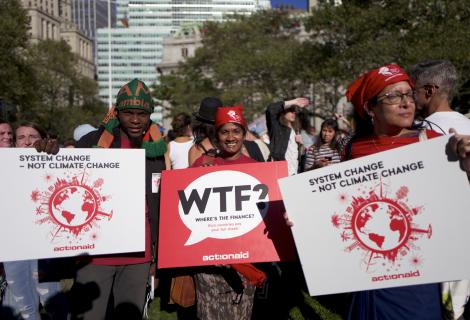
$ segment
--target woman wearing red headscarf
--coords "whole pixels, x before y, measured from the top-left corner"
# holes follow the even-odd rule
[[[356,115],[357,126],[356,134],[350,146],[346,151],[345,158],[351,159],[369,155],[435,137],[440,135],[432,131],[416,129],[412,128],[414,118],[415,104],[413,97],[413,85],[406,72],[397,65],[391,64],[373,70],[363,75],[350,85],[346,94],[348,100],[353,103]],[[354,293],[349,316],[350,319],[425,319],[429,320],[442,318],[439,283],[373,290]]]
[[[251,319],[255,290],[255,286],[262,286],[266,275],[251,264],[235,264],[237,265],[224,266],[202,267],[195,277],[197,300],[197,315],[199,319],[232,319],[236,320]],[[252,163],[256,161],[242,154],[243,143],[246,133],[246,124],[242,112],[242,106],[218,107],[215,120],[216,136],[216,143],[221,153],[214,156],[203,155],[195,161],[191,167],[218,165]]]

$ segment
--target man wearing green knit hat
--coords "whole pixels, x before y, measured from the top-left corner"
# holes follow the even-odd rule
[[[152,113],[154,108],[153,101],[150,95],[150,92],[148,88],[145,83],[137,79],[135,79],[123,86],[120,90],[117,96],[116,103],[116,109],[119,111],[126,109],[137,109]]]
[[[146,156],[151,158],[158,157],[165,153],[166,149],[166,144],[161,138],[160,130],[157,125],[151,124],[150,115],[153,112],[154,106],[149,90],[145,83],[136,78],[122,87],[118,93],[115,106],[108,114],[103,121],[102,125],[104,129],[96,145],[97,147],[108,148],[114,143],[116,136],[116,129],[119,128],[121,132],[127,136],[133,148],[142,148],[146,150]]]
[[[77,142],[77,147],[122,148],[143,148],[146,152],[146,193],[145,252],[93,257],[90,263],[78,270],[74,287],[72,291],[72,309],[78,313],[74,317],[89,320],[110,318],[129,319],[142,319],[142,314],[146,299],[146,285],[149,274],[151,260],[157,246],[157,232],[159,209],[159,197],[158,188],[151,187],[157,185],[161,171],[165,169],[164,155],[166,147],[158,127],[150,122],[150,115],[153,111],[153,102],[148,87],[140,80],[134,79],[122,87],[117,95],[115,107],[108,113],[99,129],[86,135]],[[113,314],[107,314],[108,301],[112,291],[114,306]],[[82,297],[96,297],[91,303],[91,309],[89,299]],[[131,218],[134,212],[126,212]],[[98,287],[88,285],[94,282]]]

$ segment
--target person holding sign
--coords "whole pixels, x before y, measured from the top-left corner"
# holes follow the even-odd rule
[[[77,143],[77,148],[141,148],[145,150],[146,199],[145,240],[145,251],[141,252],[104,256],[95,256],[90,261],[77,271],[76,281],[72,290],[73,295],[72,302],[78,317],[85,320],[104,319],[111,316],[106,314],[109,309],[113,310],[112,319],[141,319],[146,299],[146,288],[152,257],[154,253],[152,249],[157,240],[159,205],[158,185],[161,171],[165,168],[164,155],[166,151],[166,146],[157,125],[151,123],[150,116],[154,109],[153,101],[149,89],[144,82],[134,79],[122,87],[117,95],[115,108],[111,109],[99,129],[91,132],[81,138]],[[114,305],[108,309],[108,302],[112,292]]]
[[[357,126],[355,135],[345,153],[345,159],[353,159],[373,154],[435,137],[440,135],[432,131],[412,129],[415,111],[415,102],[413,96],[413,83],[404,70],[394,63],[370,71],[360,77],[351,84],[346,93],[348,100],[352,102],[354,106]],[[439,284],[426,284],[424,285],[410,286],[366,291],[354,293],[349,315],[350,319],[442,319]]]
[[[0,119],[0,148],[4,147],[8,148],[12,146],[13,140],[13,133],[11,125],[9,123],[5,121]]]
[[[216,146],[215,117],[218,108],[222,106],[222,101],[216,98],[210,97],[206,97],[201,102],[198,112],[193,113],[196,120],[194,127],[193,125],[194,140],[194,144],[189,151],[189,165],[191,166],[201,155],[214,156],[218,155],[220,151]],[[262,162],[264,161],[263,155],[259,146],[253,141],[246,140],[246,135],[242,149],[242,153],[257,161]]]
[[[236,264],[238,265],[203,267],[195,276],[197,300],[197,315],[199,319],[250,319],[253,306],[255,286],[261,286],[265,279],[265,274],[250,264]],[[243,143],[246,133],[246,123],[243,117],[241,105],[232,107],[218,107],[215,119],[216,142],[221,152],[216,157],[203,155],[194,162],[193,167],[219,165],[251,163],[256,161],[242,154]]]
[[[22,319],[41,320],[39,305],[42,305],[53,319],[67,319],[67,305],[64,297],[60,290],[60,283],[57,281],[44,282],[40,280],[40,275],[48,274],[48,270],[44,266],[48,265],[44,259],[42,267],[38,267],[38,260],[22,260],[14,261],[4,262],[4,266],[6,278],[8,284],[5,297],[6,297],[4,305],[12,308],[16,316]],[[21,122],[17,127],[15,131],[16,136],[15,145],[16,148],[31,148],[42,140],[47,138],[47,134],[41,127],[34,123],[30,122]]]

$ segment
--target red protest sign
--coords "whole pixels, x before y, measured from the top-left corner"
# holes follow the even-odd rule
[[[193,168],[180,170],[163,171],[162,180],[159,234],[158,268],[223,264],[292,260],[295,256],[295,248],[291,233],[283,218],[284,210],[277,179],[287,176],[287,162],[254,163]]]

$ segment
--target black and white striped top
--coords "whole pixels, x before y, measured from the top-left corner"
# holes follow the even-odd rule
[[[329,144],[325,144],[318,147],[314,145],[309,147],[306,152],[306,157],[305,161],[304,170],[305,171],[313,169],[314,164],[318,162],[323,159],[328,160],[330,164],[339,163],[341,159],[340,155],[336,149],[332,149]]]

